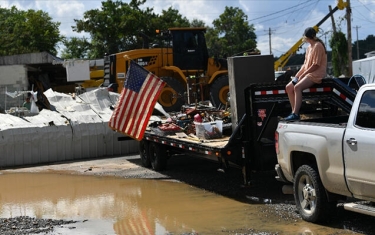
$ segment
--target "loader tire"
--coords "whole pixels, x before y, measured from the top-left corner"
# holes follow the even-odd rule
[[[228,102],[229,84],[229,80],[228,75],[222,75],[215,79],[215,81],[211,84],[210,89],[210,100],[213,106],[217,107],[217,109],[220,105],[224,105]]]
[[[159,97],[158,101],[163,107],[166,112],[180,111],[182,106],[184,103],[183,95],[185,91],[184,85],[178,80],[176,78],[168,77],[161,77],[162,80],[166,82],[166,86],[163,88]]]

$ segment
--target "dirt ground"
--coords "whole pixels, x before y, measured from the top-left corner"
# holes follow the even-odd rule
[[[242,172],[238,169],[231,169],[225,173],[217,170],[217,163],[202,159],[184,156],[177,156],[169,160],[167,169],[162,172],[158,172],[142,167],[139,155],[133,155],[131,156],[122,156],[110,158],[81,161],[20,168],[14,169],[6,169],[0,170],[0,174],[4,172],[52,172],[66,174],[99,175],[104,176],[113,176],[125,178],[166,179],[171,179],[180,181],[198,188],[243,202],[250,203],[263,203],[269,205],[270,211],[277,213],[281,220],[296,221],[302,221],[296,210],[293,195],[286,195],[282,193],[282,183],[275,180],[275,171],[259,172],[253,172],[252,181],[251,186],[243,186]],[[337,215],[332,220],[327,222],[324,226],[341,229],[348,229],[355,234],[375,234],[375,218],[356,214],[344,210],[339,205]],[[243,233],[243,231],[235,234],[258,234],[256,233]]]

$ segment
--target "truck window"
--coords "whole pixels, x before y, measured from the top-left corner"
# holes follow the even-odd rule
[[[374,128],[375,130],[375,91],[373,90],[369,90],[364,93],[361,99],[360,105],[358,111],[356,121],[356,125],[361,127],[368,128]]]
[[[185,34],[185,38],[186,46],[188,49],[196,49],[197,45],[198,45],[197,40],[197,35],[191,34]]]

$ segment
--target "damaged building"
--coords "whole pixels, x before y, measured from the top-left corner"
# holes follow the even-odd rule
[[[11,107],[21,107],[26,97],[22,96],[15,98],[7,96],[5,92],[29,91],[31,90],[38,91],[38,97],[39,101],[38,106],[42,106],[39,108],[48,108],[48,101],[43,96],[43,92],[51,88],[55,91],[66,93],[74,93],[76,84],[73,82],[67,82],[67,76],[66,69],[64,66],[64,60],[53,55],[47,52],[42,52],[38,53],[32,53],[0,57],[0,112],[5,113],[3,112]]]
[[[0,158],[0,168],[59,162],[93,158],[110,157],[138,152],[138,142],[110,128],[108,124],[113,112],[111,108],[116,104],[119,97],[119,93],[109,92],[105,87],[97,87],[81,94],[75,93],[77,84],[84,79],[90,79],[89,62],[80,60],[65,61],[46,52],[0,57],[0,105],[2,110],[0,114],[0,148],[2,152]],[[33,98],[30,111],[26,111],[22,106],[26,95],[30,93],[34,96],[37,90],[37,99]],[[34,113],[35,99],[39,108]]]

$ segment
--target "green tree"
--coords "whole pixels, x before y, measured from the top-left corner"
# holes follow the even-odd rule
[[[188,19],[180,14],[177,9],[172,9],[174,8],[170,7],[166,10],[162,10],[162,15],[158,16],[156,21],[157,23],[155,26],[159,29],[165,30],[169,28],[176,27],[190,27],[190,23]]]
[[[194,19],[190,22],[190,26],[193,27],[206,27],[205,23],[201,20],[195,19]]]
[[[83,37],[84,38],[72,37],[71,39],[67,39],[63,40],[63,43],[65,47],[62,51],[61,56],[61,58],[66,59],[89,59],[89,53],[91,45],[87,38]]]
[[[28,53],[47,51],[48,52],[55,55],[57,54],[57,46],[63,39],[59,32],[60,22],[53,22],[51,17],[47,13],[40,10],[37,11],[33,10],[21,11],[14,6],[10,9],[0,8],[0,55],[10,55]]]
[[[357,56],[358,53],[359,55],[359,59],[365,58],[366,56],[365,54],[371,51],[374,51],[375,49],[375,36],[373,35],[368,35],[365,40],[359,40],[354,42],[352,46],[353,52],[352,50],[352,55],[354,60],[358,59]],[[357,49],[357,42],[358,44],[358,52]]]
[[[207,42],[210,52],[223,57],[230,56],[242,53],[248,51],[255,50],[257,45],[256,38],[255,29],[253,25],[249,25],[247,21],[247,15],[240,9],[236,7],[226,7],[223,14],[220,15],[219,18],[213,21],[214,29],[210,30],[207,35],[208,39]]]
[[[347,74],[348,66],[347,67],[348,61],[348,47],[347,40],[344,33],[340,31],[335,32],[337,33],[333,33],[331,39],[329,40],[329,44],[332,50],[332,61],[333,75],[337,77],[343,74]]]
[[[84,12],[83,20],[75,20],[76,26],[73,26],[73,31],[80,32],[86,32],[90,34],[91,40],[91,49],[89,53],[89,58],[101,58],[106,53],[110,54],[142,47],[142,41],[139,33],[142,32],[146,35],[154,34],[154,29],[153,25],[156,16],[149,7],[143,10],[139,8],[147,0],[131,0],[130,4],[119,1],[108,0],[102,3],[101,9],[95,9]]]
[[[209,27],[207,28],[206,37],[206,41],[209,55],[217,58],[219,57],[223,57],[224,53],[222,48],[226,46],[219,42],[219,30],[211,27]]]

